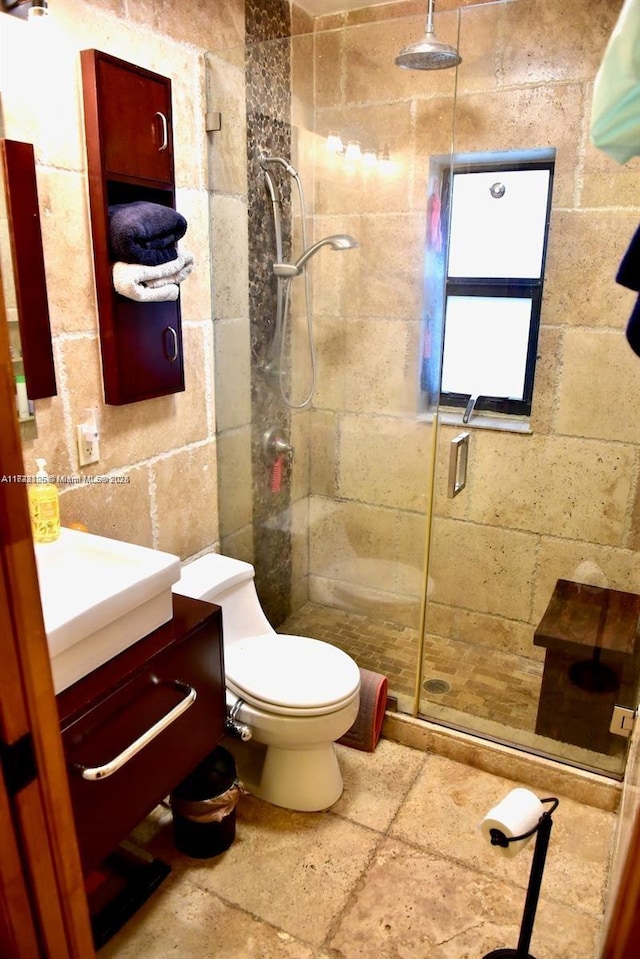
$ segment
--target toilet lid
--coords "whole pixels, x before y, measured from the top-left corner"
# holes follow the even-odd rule
[[[352,658],[341,650],[325,642],[305,637],[276,634],[264,634],[237,641],[225,648],[225,670],[228,686],[242,698],[258,707],[270,705],[299,711],[337,708],[358,690],[360,682],[359,668]]]

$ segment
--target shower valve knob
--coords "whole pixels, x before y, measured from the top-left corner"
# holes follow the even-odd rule
[[[280,457],[285,456],[293,462],[294,456],[294,447],[282,438],[277,428],[275,427],[267,431],[263,436],[263,450],[266,461],[272,467]]]
[[[294,453],[294,449],[291,445],[281,438],[277,438],[274,445],[274,449],[278,457],[279,456],[285,456],[289,457],[293,460]]]

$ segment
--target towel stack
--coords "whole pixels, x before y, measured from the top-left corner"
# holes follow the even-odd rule
[[[173,208],[146,201],[130,202],[109,206],[109,219],[111,251],[114,262],[112,270],[114,287],[118,293],[128,298],[142,302],[176,301],[179,294],[179,285],[193,269],[194,259],[190,253],[178,249],[178,242],[185,234],[187,227],[186,219]]]

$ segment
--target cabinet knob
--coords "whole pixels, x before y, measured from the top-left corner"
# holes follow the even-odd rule
[[[168,121],[166,115],[160,111],[157,111],[155,116],[160,118],[162,130],[162,140],[161,144],[158,148],[158,151],[161,152],[167,149],[168,145]]]

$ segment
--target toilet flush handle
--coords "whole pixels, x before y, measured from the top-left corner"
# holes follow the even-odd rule
[[[242,699],[237,699],[230,711],[225,721],[225,731],[234,738],[237,738],[244,742],[249,741],[252,737],[252,732],[250,727],[239,722],[236,717],[241,707],[244,703]]]

